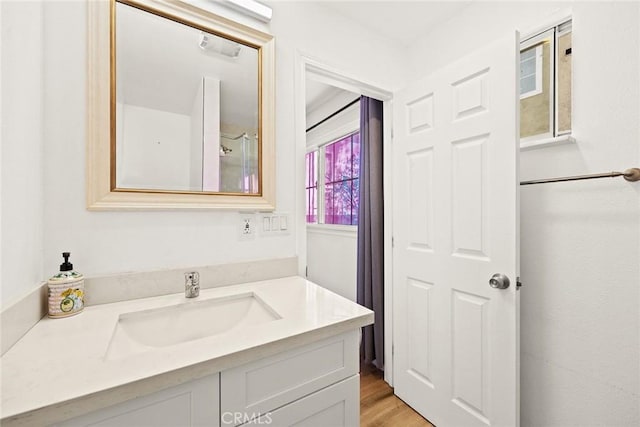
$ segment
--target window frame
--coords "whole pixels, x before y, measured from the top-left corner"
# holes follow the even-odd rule
[[[310,202],[309,201],[309,190],[315,189],[315,214],[316,222],[309,222],[308,219],[309,217],[308,206],[309,205],[305,204],[305,220],[306,224],[316,224],[319,217],[320,208],[319,203],[320,205],[319,199],[320,191],[318,177],[319,173],[318,172],[320,162],[319,159],[319,151],[316,147],[312,150],[307,150],[305,154],[305,179],[308,179],[311,175],[307,169],[306,170],[308,164],[307,160],[307,156],[313,152],[313,172],[315,172],[315,177],[314,185],[310,186],[307,186],[307,182],[305,182],[305,193],[306,203]]]
[[[342,134],[341,136],[332,138],[328,141],[314,146],[308,147],[305,153],[305,157],[310,152],[316,152],[317,166],[316,164],[317,202],[317,209],[316,222],[306,222],[307,227],[330,228],[336,230],[343,230],[348,231],[357,230],[358,224],[337,224],[325,223],[325,186],[326,164],[326,147],[339,141],[357,134],[361,132],[358,126],[357,128]],[[307,216],[305,211],[305,221]],[[361,175],[358,175],[358,181]],[[356,179],[351,177],[351,180]]]
[[[559,43],[558,41],[561,36],[571,32],[572,37],[571,44],[571,50],[573,46],[573,21],[571,16],[567,19],[563,20],[554,26],[555,31],[554,44],[555,42],[554,69],[554,76],[556,77],[554,81],[554,133],[555,137],[561,137],[565,135],[571,135],[573,126],[573,90],[571,92],[571,106],[572,106],[570,118],[571,118],[571,129],[561,131],[558,129],[559,125],[559,96],[557,96],[558,92],[558,80],[557,75],[558,69],[555,63],[556,59],[559,54],[558,47]],[[572,64],[571,77],[571,87],[573,88],[573,58],[570,64]]]
[[[542,79],[543,47],[541,43],[534,47],[535,51],[534,55],[535,67],[535,85],[534,89],[524,93],[520,93],[520,100],[525,99],[529,97],[537,95],[542,93]],[[527,47],[523,48],[521,46],[520,53],[521,55],[523,50],[527,50]],[[522,81],[522,76],[520,76],[520,81]],[[522,65],[522,60],[520,60],[520,64]]]
[[[558,71],[556,58],[558,54],[558,38],[567,33],[573,33],[573,18],[572,13],[568,12],[553,20],[522,37],[519,48],[519,53],[539,43],[544,39],[549,38],[551,43],[549,59],[550,75],[550,89],[552,92],[550,97],[549,120],[550,125],[548,132],[529,136],[524,138],[520,138],[520,149],[526,149],[541,146],[553,145],[557,143],[575,142],[572,133],[573,129],[558,131],[559,124],[558,113],[559,115],[558,79]],[[573,71],[572,69],[571,83],[573,86]],[[520,96],[519,101],[528,97]],[[573,120],[571,120],[571,127],[573,127]],[[539,76],[542,78],[542,71]],[[542,60],[539,65],[542,66]]]

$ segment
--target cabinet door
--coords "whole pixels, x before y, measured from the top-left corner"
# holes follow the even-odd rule
[[[302,427],[357,427],[359,423],[359,375],[355,375],[347,379],[319,391],[251,421],[246,426],[268,425],[272,427],[287,427],[291,426]]]
[[[242,414],[243,422],[268,412],[358,373],[359,367],[358,330],[349,332],[302,347],[259,360],[221,373],[221,411],[223,425],[237,425],[241,423],[224,414]]]
[[[219,373],[148,395],[134,399],[75,418],[55,425],[63,427],[91,426],[104,427],[120,427],[127,426],[146,427],[208,426],[219,426]]]

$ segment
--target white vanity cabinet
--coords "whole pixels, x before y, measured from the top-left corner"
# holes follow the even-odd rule
[[[134,399],[115,405],[54,425],[62,427],[78,427],[82,426],[113,427],[135,426],[162,427],[194,426],[211,427],[219,426],[219,374],[214,374],[151,394]]]
[[[273,427],[288,426],[354,427],[359,425],[359,367],[358,330],[342,334],[266,357],[164,390],[90,413],[56,425],[65,427],[76,426],[147,426],[151,427],[206,426],[269,425]]]
[[[295,275],[276,279],[203,289],[198,298],[185,301],[184,292],[87,307],[81,316],[72,316],[63,321],[44,318],[1,357],[2,381],[0,424],[4,427],[49,426],[116,426],[121,427],[161,426],[182,427],[193,426],[234,427],[250,423],[276,426],[309,425],[354,427],[359,423],[359,329],[373,323],[374,312]],[[69,346],[51,345],[69,337],[83,345]],[[69,365],[72,359],[73,371],[51,368]]]

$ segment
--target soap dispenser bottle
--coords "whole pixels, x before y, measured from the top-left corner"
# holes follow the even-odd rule
[[[49,279],[48,284],[48,315],[52,318],[58,318],[72,316],[82,311],[84,307],[84,280],[83,275],[73,270],[73,264],[69,263],[70,252],[63,252],[64,261],[60,266],[60,272]]]

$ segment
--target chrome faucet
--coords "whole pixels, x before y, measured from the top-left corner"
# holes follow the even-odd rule
[[[200,285],[199,284],[199,273],[194,271],[195,272],[189,272],[185,273],[185,298],[194,298],[199,296]]]

